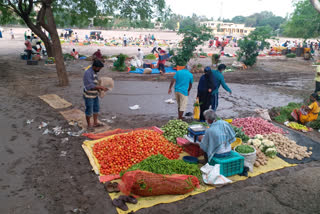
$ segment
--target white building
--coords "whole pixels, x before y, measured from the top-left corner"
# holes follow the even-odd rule
[[[245,27],[245,25],[244,24],[226,23],[219,21],[206,21],[199,24],[204,25],[213,30],[213,34],[217,35],[232,36],[244,36],[249,35],[253,30],[254,32],[255,28],[249,27]]]

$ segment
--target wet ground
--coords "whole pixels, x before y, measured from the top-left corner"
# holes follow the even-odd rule
[[[37,66],[27,66],[15,56],[0,55],[0,95],[1,99],[0,126],[0,137],[1,141],[0,152],[0,213],[115,213],[108,196],[94,174],[81,147],[84,137],[71,137],[65,134],[57,136],[42,135],[43,130],[37,129],[42,120],[48,122],[50,128],[60,125],[64,128],[71,128],[60,115],[36,96],[54,92],[69,101],[77,108],[84,110],[84,104],[81,96],[83,68],[90,63],[84,61],[67,63],[71,86],[63,88],[58,87],[54,67],[41,65]],[[234,213],[317,213],[320,208],[319,187],[320,164],[316,162],[306,164],[270,173],[183,200],[176,203],[161,205],[139,211],[138,213],[207,213],[211,212]],[[221,89],[220,103],[218,113],[222,117],[242,117],[252,115],[255,108],[269,108],[300,101],[313,90],[313,70],[311,63],[300,59],[290,60],[279,58],[265,58],[259,60],[256,66],[246,71],[238,71],[225,74],[226,82],[233,91],[232,97]],[[165,104],[164,100],[171,98],[167,93],[171,76],[136,75],[112,72],[108,66],[101,72],[101,76],[111,76],[116,80],[114,90],[103,99],[101,105],[101,118],[109,118],[116,115],[117,119],[111,125],[115,128],[134,128],[154,125],[161,126],[169,119],[176,116],[176,104]],[[189,100],[188,111],[192,111],[192,101],[195,97],[195,90],[200,74],[194,75],[195,83]],[[131,111],[128,107],[136,104],[141,105],[141,110]],[[224,63],[231,64],[234,59],[223,58]],[[320,142],[318,133],[314,132],[312,137]],[[30,125],[25,124],[27,119],[35,119]],[[198,59],[200,63],[208,63],[207,59]],[[66,136],[70,140],[66,142],[61,141]],[[66,152],[66,156],[60,155]]]

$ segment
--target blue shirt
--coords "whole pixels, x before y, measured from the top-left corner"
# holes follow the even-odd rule
[[[194,83],[193,82],[193,75],[186,69],[181,70],[177,71],[174,77],[175,81],[176,79],[175,88],[175,92],[178,92],[186,96],[188,96],[189,83],[190,84]]]
[[[209,129],[207,129],[200,145],[200,148],[207,153],[208,157],[208,161],[210,161],[212,157],[216,154],[220,154],[222,152],[220,151],[226,152],[231,151],[231,145],[236,139],[235,137],[236,135],[233,129],[230,124],[225,121],[221,120],[215,122],[211,125]]]
[[[93,69],[91,68],[93,67],[91,67],[87,69],[84,74],[83,81],[85,89],[86,90],[91,90],[96,87],[95,79],[96,81],[95,75],[96,75]]]
[[[223,88],[227,91],[231,93],[232,92],[230,88],[229,88],[225,82],[224,77],[220,72],[216,70],[212,70],[213,74],[214,82],[215,89],[213,90],[212,94],[215,94],[219,92],[220,85],[222,85]]]

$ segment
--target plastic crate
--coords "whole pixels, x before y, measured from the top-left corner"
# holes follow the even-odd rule
[[[231,151],[231,155],[227,157],[222,158],[218,158],[214,157],[210,160],[209,164],[211,165],[220,164],[220,174],[221,174],[227,177],[230,176],[242,173],[244,168],[244,157],[241,156],[241,155],[234,151]]]
[[[188,144],[182,145],[182,146],[185,152],[186,152],[192,156],[195,157],[199,157],[205,154],[204,153],[203,151],[198,144],[194,144],[190,143],[192,144]]]

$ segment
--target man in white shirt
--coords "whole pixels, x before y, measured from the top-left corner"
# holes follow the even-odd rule
[[[143,52],[141,49],[138,49],[137,60],[138,62],[137,63],[138,67],[141,67],[143,64],[144,53]]]
[[[158,53],[157,48],[158,50],[158,42],[155,38],[153,45],[153,50],[151,51],[153,55],[155,51],[156,52]]]

